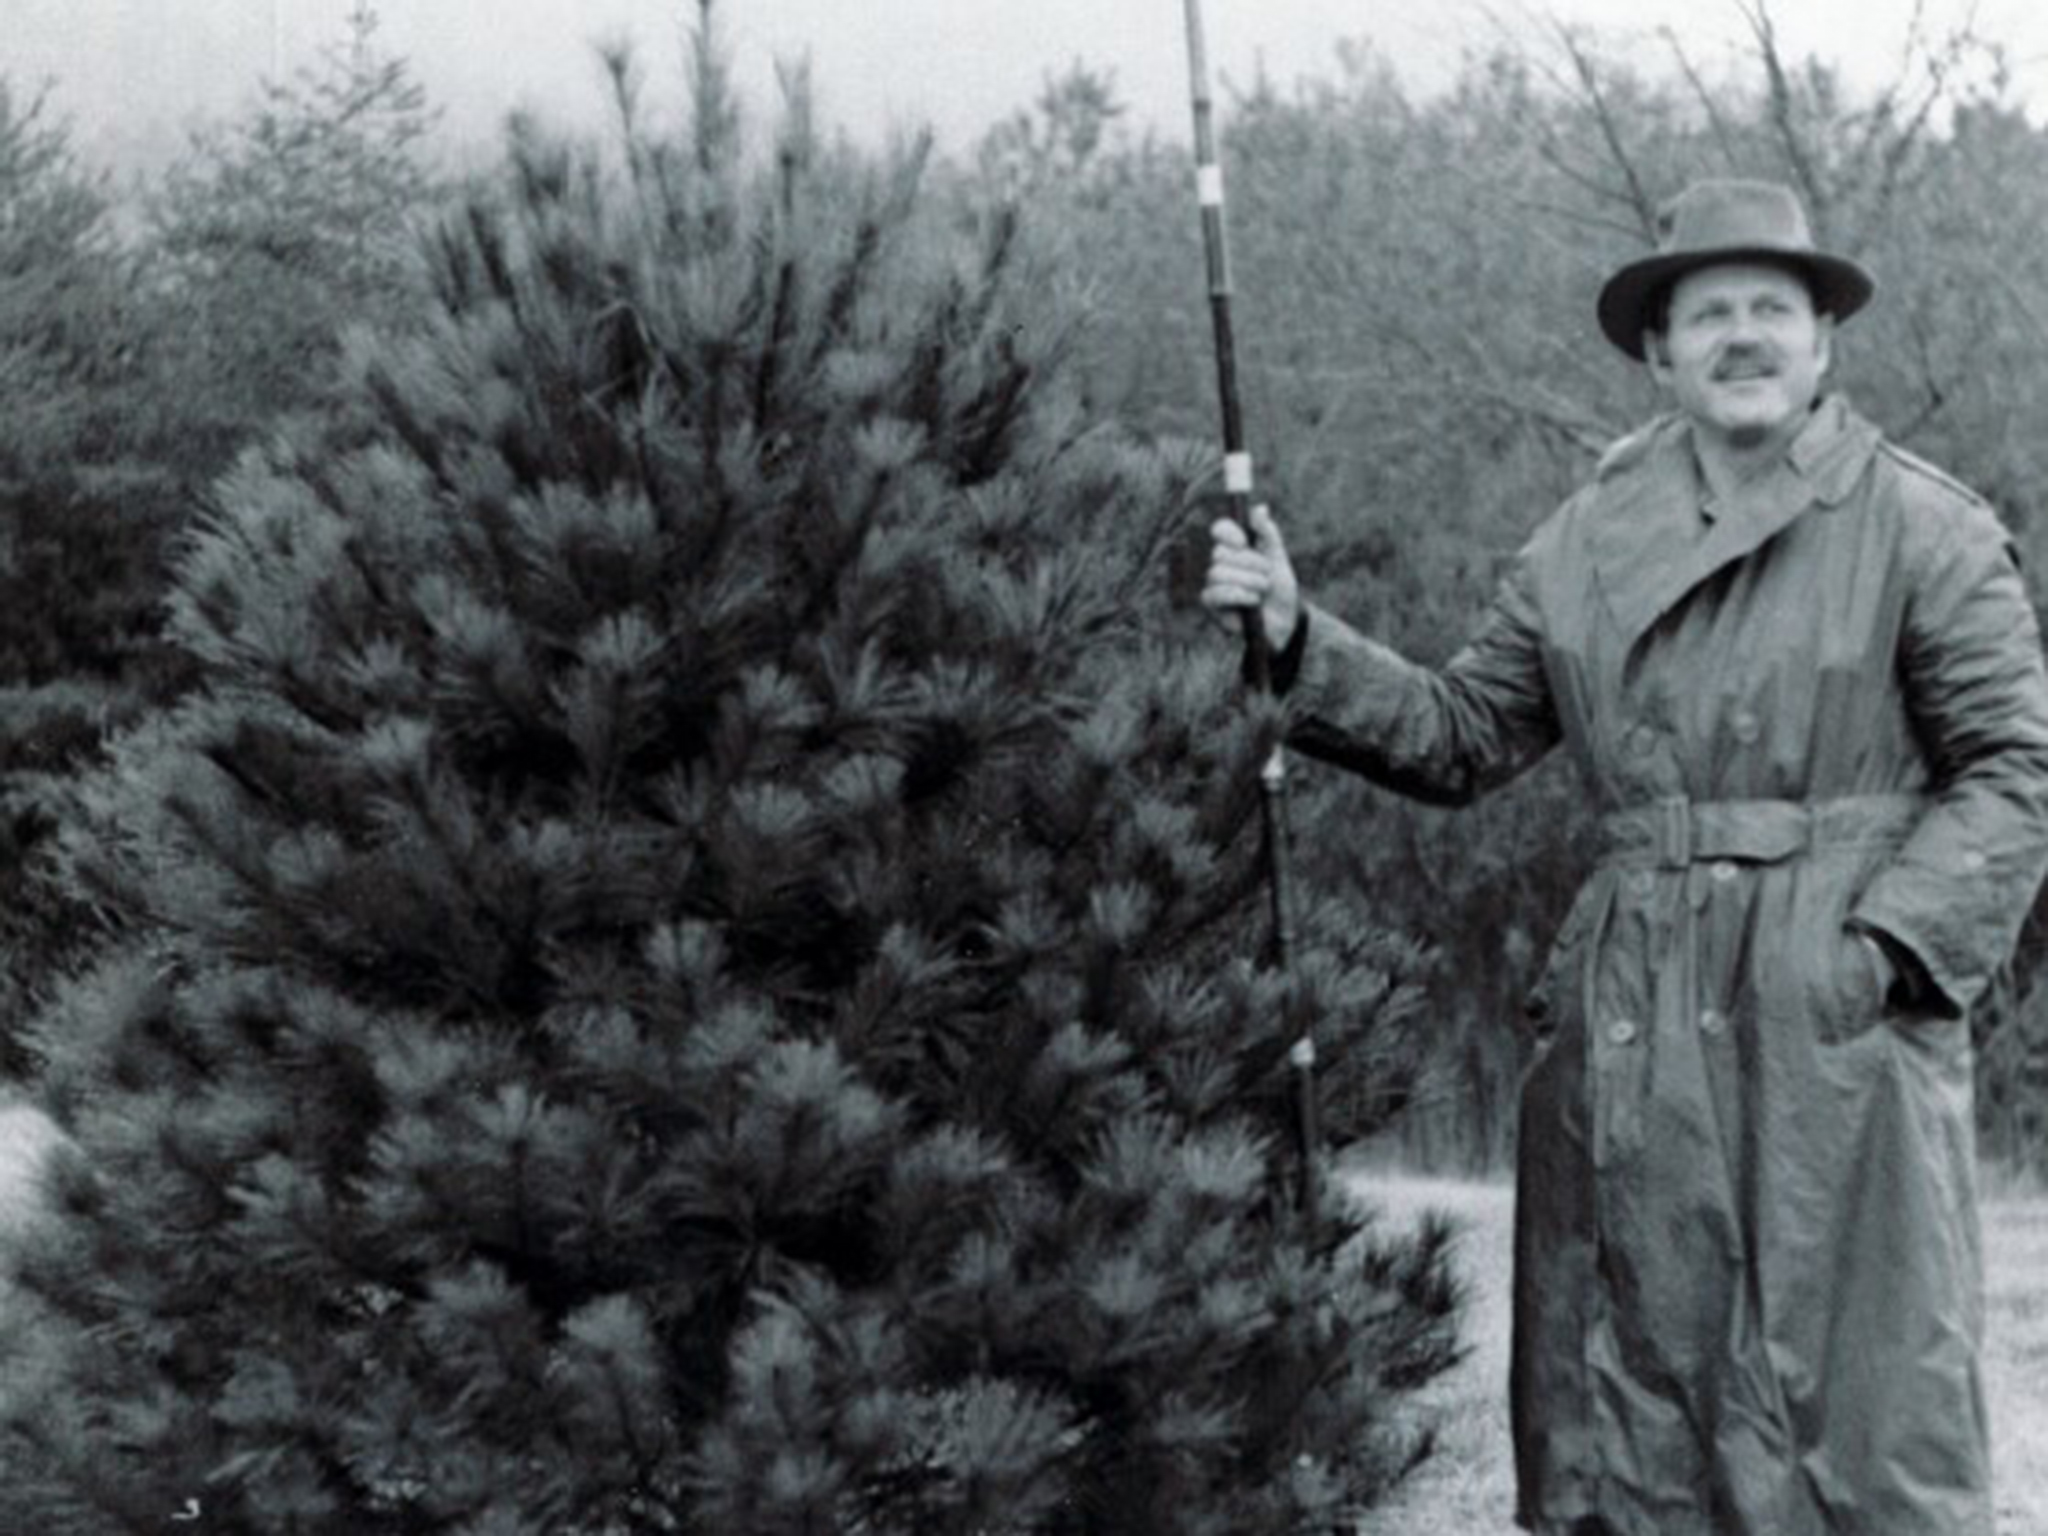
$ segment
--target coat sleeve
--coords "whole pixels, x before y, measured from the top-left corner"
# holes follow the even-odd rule
[[[1971,502],[1939,518],[1940,534],[1908,573],[1899,670],[1905,703],[1933,772],[1933,801],[1896,859],[1881,871],[1859,898],[1851,919],[1909,949],[1938,995],[1926,1001],[1936,1013],[1961,1014],[1971,1009],[2009,956],[2048,864],[2048,683],[2036,621],[2009,538],[1987,506]]]
[[[1498,590],[1480,631],[1439,671],[1420,666],[1310,604],[1299,666],[1288,691],[1290,743],[1306,754],[1342,766],[1394,791],[1438,805],[1462,805],[1525,769],[1558,741],[1561,730],[1545,666],[1529,551],[1525,550]]]

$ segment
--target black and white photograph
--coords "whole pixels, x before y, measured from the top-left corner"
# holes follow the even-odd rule
[[[2048,1536],[2048,9],[2002,0],[256,0],[0,0],[0,1536]]]

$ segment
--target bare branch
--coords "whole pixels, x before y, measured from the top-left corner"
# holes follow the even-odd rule
[[[1639,238],[1643,232],[1635,225],[1557,204],[1532,199],[1516,198],[1511,200],[1513,206],[1532,212],[1546,214],[1581,228],[1611,234],[1617,234],[1633,239]]]
[[[1637,216],[1642,236],[1654,243],[1657,231],[1657,200],[1649,192],[1622,137],[1621,129],[1603,89],[1595,62],[1571,28],[1553,19],[1553,29],[1572,64],[1611,160],[1623,176],[1627,189],[1626,200]]]
[[[1536,147],[1539,157],[1562,177],[1601,202],[1617,202],[1633,208],[1632,200],[1626,195],[1617,192],[1599,179],[1573,164],[1555,135],[1546,128],[1539,131]],[[1643,232],[1637,224],[1620,225],[1635,236]]]
[[[1715,99],[1674,30],[1668,26],[1660,29],[1661,36],[1666,40],[1684,77],[1704,112],[1707,123],[1725,164],[1732,173],[1742,169],[1740,158],[1726,120]]]
[[[1622,429],[1571,404],[1547,398],[1543,392],[1480,380],[1466,380],[1460,387],[1467,393],[1504,410],[1537,427],[1557,435],[1578,450],[1597,456],[1613,443]]]
[[[2044,343],[2048,343],[2048,317],[2044,317],[2039,308],[2008,272],[2001,267],[1993,266],[1989,273],[2021,317]]]
[[[1925,135],[1928,123],[1936,107],[1946,96],[1945,82],[1946,72],[1938,63],[1930,62],[1933,79],[1928,91],[1908,120],[1898,129],[1883,156],[1877,189],[1871,201],[1870,218],[1881,221],[1888,211],[1896,194],[1904,168]]]
[[[1766,75],[1771,118],[1790,169],[1809,208],[1817,237],[1825,243],[1833,204],[1796,120],[1796,101],[1776,38],[1775,29],[1766,0],[1755,0],[1753,5],[1736,0],[1736,5],[1750,25]]]
[[[1925,397],[1921,407],[1910,420],[1898,429],[1896,436],[1903,441],[1911,439],[1948,405],[1950,396],[1940,377],[1934,362],[1932,340],[1923,316],[1916,312],[1908,314],[1908,322],[1913,337]]]
[[[1354,390],[1367,394],[1380,408],[1392,408],[1398,396],[1418,400],[1441,395],[1502,411],[1561,439],[1575,449],[1597,456],[1626,429],[1585,404],[1505,367],[1490,350],[1469,337],[1446,348],[1391,327],[1371,327],[1371,362],[1352,366],[1262,361],[1259,370],[1269,377],[1285,377],[1326,389],[1337,387],[1347,399]]]
[[[1434,358],[1433,387],[1465,401],[1494,408],[1553,435],[1582,452],[1598,456],[1626,429],[1584,404],[1502,367],[1498,359],[1478,345],[1467,345],[1456,360],[1440,354]]]
[[[1552,12],[1540,17],[1556,37],[1572,67],[1569,77],[1534,50],[1518,45],[1513,55],[1568,100],[1575,100],[1590,110],[1613,165],[1624,178],[1619,190],[1589,171],[1575,166],[1560,139],[1540,113],[1531,123],[1540,157],[1562,176],[1600,202],[1626,206],[1635,221],[1626,232],[1654,243],[1657,228],[1656,203],[1637,171],[1600,80],[1598,66],[1573,29]],[[1504,36],[1517,35],[1494,6],[1482,3],[1481,10]]]
[[[1865,224],[1882,225],[1903,188],[1911,184],[1906,174],[1916,152],[1930,137],[1936,112],[1956,97],[1953,81],[1971,52],[1985,46],[1974,30],[1975,5],[1937,49],[1926,41],[1922,6],[1916,5],[1908,47],[1900,62],[1899,76],[1876,101],[1855,155],[1860,167],[1876,159],[1875,185],[1866,203]],[[1916,99],[1910,99],[1910,84],[1917,67],[1926,77]]]

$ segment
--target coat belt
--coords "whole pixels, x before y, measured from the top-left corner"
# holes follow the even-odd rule
[[[1672,1038],[1689,1027],[1697,1001],[1701,961],[1699,915],[1721,871],[1699,867],[1724,862],[1778,864],[1831,848],[1901,844],[1925,812],[1928,801],[1914,795],[1870,795],[1811,801],[1765,800],[1695,802],[1679,796],[1617,810],[1601,817],[1596,830],[1602,863],[1607,869],[1662,870],[1676,875],[1673,905],[1665,908],[1651,972],[1655,1038]],[[1611,1076],[1594,1073],[1589,1080],[1595,1161],[1600,1167],[1639,1148],[1648,1130],[1644,1117],[1644,1075],[1654,1070],[1644,1045],[1637,1044],[1609,1054]],[[1599,960],[1623,883],[1612,879],[1598,882],[1584,952],[1579,956],[1582,1016],[1590,1024],[1597,1018]]]
[[[1781,800],[1694,801],[1677,796],[1606,813],[1597,825],[1601,861],[1628,867],[1679,869],[1702,861],[1781,862],[1817,849],[1898,840],[1910,831],[1928,806],[1925,797],[1903,794],[1845,796],[1812,802]]]

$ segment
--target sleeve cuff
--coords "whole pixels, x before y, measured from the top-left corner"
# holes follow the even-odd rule
[[[1304,605],[1299,612],[1295,626],[1285,646],[1269,655],[1269,677],[1272,690],[1276,696],[1285,695],[1298,679],[1305,654],[1309,627],[1308,607]]]
[[[1927,967],[1914,950],[1893,934],[1866,921],[1852,919],[1848,926],[1853,931],[1866,936],[1877,944],[1890,964],[1893,977],[1887,1001],[1893,1008],[1911,1012],[1931,1012],[1949,1015],[1959,1012],[1954,1003],[1934,980]]]

